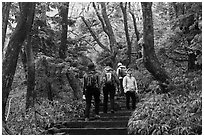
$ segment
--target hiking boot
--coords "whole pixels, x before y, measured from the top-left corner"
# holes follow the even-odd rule
[[[89,118],[85,118],[85,122],[88,122],[89,120]]]

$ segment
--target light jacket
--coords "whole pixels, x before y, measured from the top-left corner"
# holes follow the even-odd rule
[[[138,90],[137,83],[135,78],[134,77],[129,75],[128,73],[123,79],[123,83],[124,93],[128,92],[126,91],[136,92],[137,94]]]

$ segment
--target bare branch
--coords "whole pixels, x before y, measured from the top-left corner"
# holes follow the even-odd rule
[[[94,2],[93,1],[93,6],[97,16],[100,21],[102,25],[102,27],[104,31],[108,36],[109,34],[107,30],[107,27],[106,27],[104,22],[98,11]]]
[[[96,35],[96,34],[91,28],[89,24],[82,15],[81,18],[87,27],[91,34],[94,39],[101,48],[109,52],[111,52],[106,46],[101,43]]]

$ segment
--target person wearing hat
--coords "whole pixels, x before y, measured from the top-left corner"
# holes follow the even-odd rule
[[[85,74],[83,78],[84,82],[83,83],[83,97],[86,101],[85,116],[85,121],[89,121],[89,116],[91,104],[92,96],[94,97],[95,109],[95,118],[100,118],[99,113],[100,94],[100,80],[99,73],[95,70],[95,66],[94,63],[89,63],[88,66],[88,72],[86,73]]]
[[[137,83],[135,77],[132,76],[132,70],[130,69],[127,70],[127,75],[125,76],[123,80],[123,84],[124,92],[126,96],[126,106],[129,111],[130,108],[129,103],[130,101],[130,97],[132,100],[132,109],[135,109],[136,105],[136,94],[138,94],[138,90]]]
[[[124,95],[123,83],[123,79],[126,75],[126,68],[123,64],[122,66],[122,63],[119,62],[118,65],[118,67],[116,71],[118,78],[120,82],[120,95],[124,96],[122,95]]]

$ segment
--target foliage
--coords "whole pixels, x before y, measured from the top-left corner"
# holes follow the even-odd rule
[[[199,19],[195,17],[195,22],[188,27],[190,32],[186,33],[184,30],[180,30],[180,25],[187,25],[185,20],[189,17],[188,15],[196,12],[196,15],[200,15],[200,8],[199,3],[182,3],[187,6],[191,9],[187,11],[184,16],[179,16],[178,19],[169,17],[168,14],[164,14],[167,9],[164,7],[171,6],[171,3],[166,5],[157,3],[156,6],[160,10],[156,10],[154,13],[163,14],[163,17],[154,15],[154,19],[157,19],[156,23],[162,25],[155,25],[156,30],[155,35],[161,37],[155,37],[155,48],[159,59],[165,68],[172,79],[173,85],[175,86],[169,94],[154,94],[161,90],[156,81],[151,81],[147,82],[148,88],[144,88],[146,90],[150,89],[148,93],[141,94],[142,100],[137,106],[135,111],[132,115],[129,121],[128,126],[128,133],[131,134],[149,135],[154,134],[165,135],[169,135],[202,134],[202,71],[187,72],[188,65],[187,62],[185,62],[187,54],[185,50],[185,47],[192,49],[193,51],[197,50],[201,50],[202,45],[201,42],[202,33],[194,31],[196,26],[196,22],[200,22],[202,20],[201,16]],[[166,23],[168,23],[167,20],[172,21],[171,24],[175,24],[174,29]],[[138,66],[142,73],[144,73],[146,69],[140,69],[142,68],[138,60]],[[178,55],[173,52],[178,50],[182,53],[185,55]],[[165,55],[169,55],[181,61],[174,60],[169,58]],[[199,61],[201,61],[202,54],[199,57]],[[203,28],[198,24],[198,29]],[[191,38],[189,44],[188,42],[189,38]],[[197,7],[196,10],[193,8]]]
[[[81,100],[81,101],[72,99],[70,93],[65,92],[61,92],[60,97],[61,98],[56,99],[52,102],[51,102],[43,97],[44,98],[37,98],[37,101],[35,105],[35,108],[29,109],[26,113],[25,110],[25,99],[26,101],[25,92],[25,88],[24,91],[18,91],[18,94],[12,101],[10,113],[7,124],[10,129],[15,133],[13,134],[25,134],[23,135],[30,134],[39,134],[42,132],[54,123],[64,121],[68,121],[74,118],[82,116],[85,107],[85,103]],[[24,94],[19,94],[19,93],[23,93]]]
[[[132,115],[129,121],[128,126],[128,134],[134,134],[151,135],[149,134],[170,135],[201,134],[202,132],[202,89],[201,85],[202,79],[200,76],[200,71],[198,72],[192,72],[187,75],[183,75],[177,76],[174,80],[176,87],[170,94],[156,94],[151,92],[147,93],[140,103],[138,103],[136,109]],[[155,90],[159,90],[156,87]]]
[[[80,11],[80,14],[75,16],[69,15],[69,20],[71,24],[69,24],[67,50],[67,57],[64,61],[57,59],[58,55],[57,51],[60,45],[61,21],[58,11],[61,3],[55,2],[47,2],[45,3],[37,3],[36,14],[33,27],[32,34],[33,39],[32,43],[35,54],[36,80],[36,89],[37,96],[34,108],[25,111],[26,91],[26,82],[24,69],[19,58],[14,79],[12,86],[12,90],[9,96],[7,105],[11,101],[9,116],[7,120],[8,127],[16,134],[39,134],[49,127],[54,123],[62,121],[68,121],[73,118],[82,116],[85,108],[85,102],[81,100],[74,100],[70,86],[65,75],[66,69],[73,70],[75,77],[82,78],[83,74],[86,69],[87,65],[91,60],[96,62],[97,68],[102,69],[107,60],[110,60],[110,54],[98,47],[95,41],[94,41],[84,23],[78,17],[82,12],[94,30],[102,43],[109,46],[107,35],[102,31],[102,27],[94,11],[88,6],[87,10]],[[202,72],[198,71],[187,73],[187,62],[180,62],[170,59],[165,55],[169,55],[179,57],[172,52],[179,50],[185,52],[185,47],[190,49],[202,51],[202,20],[201,7],[200,3],[175,3],[180,6],[183,4],[188,8],[184,15],[181,15],[176,18],[174,8],[172,3],[154,3],[153,10],[155,37],[155,49],[159,60],[170,76],[175,87],[171,93],[167,95],[163,94],[153,94],[159,90],[158,84],[144,66],[142,58],[133,60],[129,67],[138,68],[134,73],[138,84],[140,95],[142,99],[137,108],[131,117],[128,124],[128,134],[201,134],[202,126],[202,100],[201,96],[202,80],[201,76]],[[126,52],[127,49],[121,10],[118,3],[111,2],[107,4],[107,10],[117,41],[118,52],[116,57],[118,61],[126,62],[127,57]],[[12,3],[9,21],[9,27],[11,31],[14,29],[19,13],[18,3]],[[131,3],[132,9],[136,15],[137,19],[138,29],[141,33],[142,25],[139,3]],[[135,42],[135,37],[132,19],[128,13],[128,25],[132,42]],[[52,102],[47,99],[47,84],[51,82],[51,88],[55,98]],[[181,27],[188,25],[188,18],[193,14],[195,14],[193,23],[189,26],[189,31],[187,34]],[[50,12],[57,11],[55,15],[51,16],[47,14],[45,24],[42,15],[42,6],[46,6],[46,13]],[[198,58],[198,63],[202,65],[202,53]],[[185,55],[179,58],[186,59]],[[69,11],[75,10],[73,6]]]

